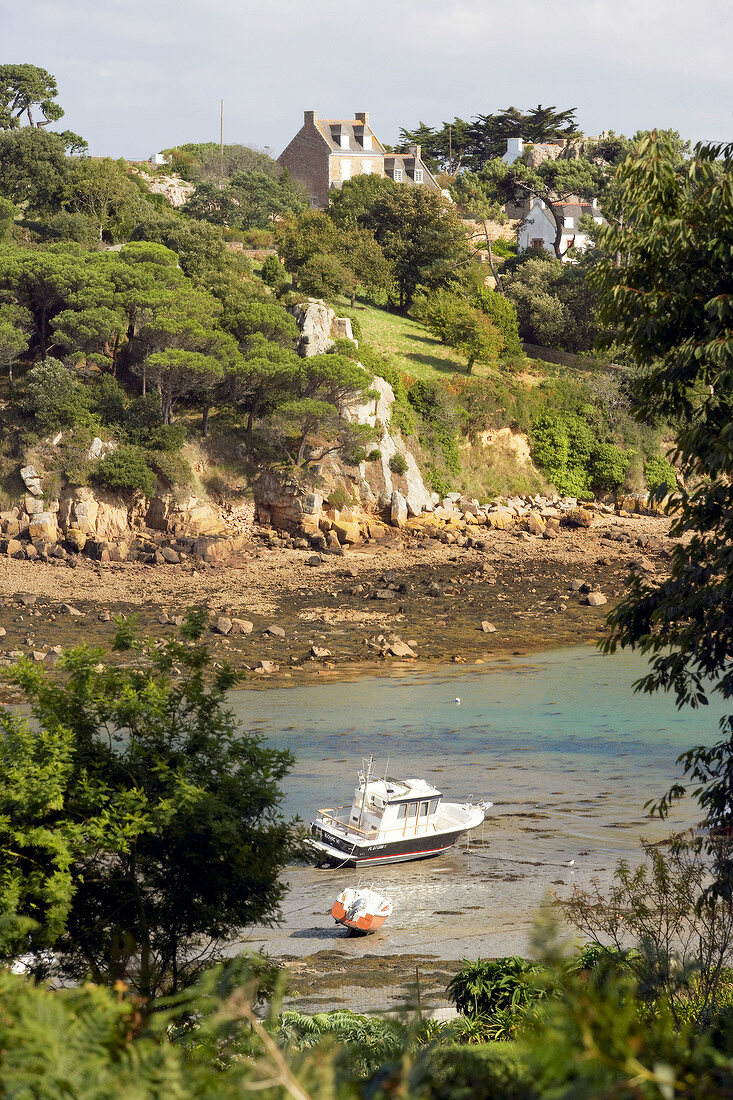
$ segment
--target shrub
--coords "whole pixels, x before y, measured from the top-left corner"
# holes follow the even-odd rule
[[[530,974],[535,973],[540,969],[537,965],[517,956],[511,956],[492,960],[463,961],[462,967],[448,984],[447,992],[459,1012],[467,1016],[492,1016],[496,1013],[525,1007],[540,997],[540,990],[533,988],[527,981]]]
[[[146,461],[154,471],[158,475],[172,487],[180,489],[189,489],[193,484],[194,478],[193,471],[189,463],[179,452],[162,450],[148,450],[145,455]]]
[[[644,474],[647,487],[650,492],[659,492],[669,493],[676,487],[676,469],[660,454],[649,459],[644,468]]]
[[[91,391],[91,407],[98,416],[102,424],[106,426],[120,425],[124,422],[126,411],[126,395],[123,387],[110,374],[104,374]]]
[[[155,482],[155,475],[147,463],[143,451],[136,446],[126,445],[106,454],[100,461],[92,475],[95,481],[112,490],[141,490],[147,497],[152,493]]]
[[[333,509],[340,509],[351,506],[355,503],[353,496],[342,486],[337,486],[330,494],[327,499],[328,506]]]
[[[269,255],[264,261],[261,272],[261,279],[268,285],[274,288],[287,281],[288,277],[282,264],[276,255]]]
[[[477,290],[475,297],[475,303],[488,317],[500,335],[502,342],[500,356],[502,360],[525,356],[519,339],[517,313],[515,306],[510,300],[497,292],[486,287],[482,287]]]
[[[86,389],[76,379],[71,371],[55,358],[49,357],[29,370],[27,375],[24,406],[35,418],[38,429],[42,432],[51,432],[59,428],[89,423],[91,419]]]
[[[595,487],[613,492],[623,484],[627,472],[632,460],[633,454],[611,443],[603,443],[597,445],[592,454],[590,466],[590,476],[591,482]]]
[[[534,422],[532,430],[533,457],[538,466],[542,468],[560,493],[578,496],[586,496],[590,494],[591,481],[589,471],[589,464],[594,445],[593,433],[586,422],[576,415],[551,412],[542,414]]]
[[[399,453],[395,453],[389,460],[389,467],[392,472],[399,476],[401,476],[405,474],[408,468],[407,462],[403,455]]]
[[[368,453],[367,457],[367,461],[371,462],[375,462],[381,460],[382,454],[378,448],[374,448]]]

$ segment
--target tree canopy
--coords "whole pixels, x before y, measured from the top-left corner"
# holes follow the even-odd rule
[[[633,391],[636,416],[676,424],[675,462],[681,475],[670,504],[673,535],[683,537],[673,550],[669,576],[661,581],[632,576],[625,598],[612,614],[606,649],[627,645],[651,656],[651,669],[638,685],[646,691],[673,690],[680,705],[703,706],[711,692],[733,698],[733,490],[733,288],[731,282],[731,256],[733,249],[733,148],[699,147],[690,165],[680,165],[669,137],[654,133],[644,136],[618,170],[627,213],[622,225],[608,225],[599,238],[607,256],[593,275],[601,296],[600,318],[615,327],[641,369]],[[722,722],[722,741],[684,754],[683,763],[711,823],[733,827],[733,717]]]

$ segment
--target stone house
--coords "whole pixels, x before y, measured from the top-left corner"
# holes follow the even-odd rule
[[[555,220],[546,203],[538,198],[533,198],[528,214],[524,218],[517,232],[517,245],[519,253],[533,250],[554,252],[554,245],[556,230]],[[602,224],[603,218],[594,198],[589,202],[584,200],[559,204],[563,215],[563,226],[560,247],[564,261],[569,248],[573,247],[582,251],[588,246],[588,236],[578,225],[580,218],[585,215],[591,216],[596,223]],[[567,255],[567,262],[572,258]]]
[[[436,190],[441,189],[421,159],[420,146],[411,146],[407,154],[387,154],[370,126],[368,112],[357,112],[353,119],[321,119],[315,111],[305,111],[303,126],[278,158],[278,163],[308,190],[311,208],[324,209],[328,206],[330,189],[339,187],[347,180],[361,174],[388,176],[398,182],[424,185]]]

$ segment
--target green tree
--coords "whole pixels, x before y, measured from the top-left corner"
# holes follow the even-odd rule
[[[623,225],[609,225],[601,234],[600,244],[608,258],[599,263],[596,276],[602,320],[616,327],[641,370],[634,388],[635,414],[644,419],[676,424],[675,462],[682,480],[671,501],[672,535],[682,538],[674,547],[667,577],[660,581],[632,577],[625,597],[611,615],[606,650],[628,645],[651,657],[651,669],[637,685],[642,691],[672,690],[679,704],[702,705],[713,691],[726,700],[733,696],[733,614],[733,446],[733,301],[730,290],[733,225],[733,147],[699,147],[690,166],[680,167],[667,135],[646,135],[619,168],[619,179],[624,188],[627,214]],[[721,740],[715,745],[691,749],[680,758],[710,825],[733,828],[733,717],[721,721]],[[733,867],[727,858],[717,869],[718,888],[730,897]],[[684,786],[678,784],[660,804],[662,813]],[[615,254],[624,257],[616,267]]]
[[[391,267],[394,290],[390,292],[400,309],[409,310],[418,287],[430,290],[449,287],[456,282],[472,254],[467,242],[465,229],[458,215],[443,197],[423,187],[391,185],[360,218],[361,225],[373,233]]]
[[[422,313],[426,326],[448,346],[453,348],[467,359],[467,370],[469,374],[476,361],[487,363],[497,359],[501,345],[501,338],[488,316],[480,310],[474,308],[461,296],[445,291],[438,291],[429,297]]]
[[[147,358],[147,379],[159,390],[161,397],[161,411],[164,424],[169,424],[176,404],[184,396],[195,395],[200,397],[211,392],[224,373],[224,368],[220,360],[214,356],[199,352],[170,347],[165,350],[154,353]]]
[[[30,64],[0,64],[0,130],[12,130],[20,127],[22,118],[26,115],[29,126],[44,127],[61,118],[64,112],[56,100],[58,90],[55,78],[45,70]],[[34,123],[32,111],[38,109],[43,118]]]
[[[64,142],[59,135],[30,127],[25,127],[16,131],[0,132],[0,194],[28,213],[41,213],[59,211],[66,196],[67,167]]]
[[[68,205],[90,217],[97,229],[99,241],[102,242],[105,231],[113,221],[130,220],[130,212],[136,209],[141,201],[140,193],[128,176],[126,170],[120,163],[107,158],[96,160],[84,158],[75,162],[70,169],[68,183],[70,194]]]
[[[27,311],[14,305],[0,305],[0,366],[7,368],[9,393],[12,397],[14,387],[13,376],[13,365],[22,354],[28,349],[29,339],[29,333],[32,324],[30,315]]]
[[[87,391],[75,378],[73,372],[57,359],[48,357],[31,369],[26,376],[23,399],[24,408],[33,415],[41,432],[52,432],[59,428],[68,427],[88,419]]]
[[[251,436],[255,421],[270,413],[296,389],[300,374],[302,361],[296,352],[259,336],[251,341],[247,355],[238,359],[226,372],[226,390],[228,398],[234,406],[246,414],[246,433]]]
[[[522,346],[519,338],[517,312],[514,304],[503,295],[484,286],[478,288],[473,297],[476,305],[489,319],[501,338],[500,359],[506,359],[521,358],[524,354]]]
[[[265,747],[261,739],[242,730],[227,707],[226,696],[235,679],[230,669],[220,669],[210,678],[210,658],[201,641],[205,618],[193,614],[180,639],[158,647],[142,641],[128,628],[120,628],[114,646],[128,655],[123,669],[105,660],[103,651],[80,647],[62,657],[60,682],[23,661],[10,674],[29,699],[34,724],[3,714],[3,727],[20,722],[24,737],[39,741],[25,755],[42,759],[41,743],[58,744],[67,761],[53,809],[53,829],[77,828],[81,836],[70,865],[71,899],[62,934],[53,937],[54,962],[47,965],[68,977],[88,975],[100,983],[129,982],[145,999],[182,988],[219,954],[225,941],[245,925],[277,919],[285,889],[278,876],[282,867],[300,850],[296,834],[280,814],[280,783],[292,764],[290,754]],[[36,828],[32,799],[10,807],[10,828]],[[28,893],[28,905],[17,903],[17,917],[36,921]],[[2,863],[27,874],[18,856],[6,851]]]

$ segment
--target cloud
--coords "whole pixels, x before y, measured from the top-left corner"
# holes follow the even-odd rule
[[[656,124],[675,127],[688,136],[726,136],[730,131],[731,8],[724,0],[576,0],[530,0],[511,6],[497,0],[402,0],[373,0],[367,5],[351,0],[208,0],[64,0],[31,0],[2,18],[5,59],[38,63],[57,75],[68,126],[87,136],[93,153],[140,156],[176,142],[218,138],[219,99],[225,99],[226,139],[268,145],[278,153],[299,126],[304,107],[334,116],[368,108],[383,140],[395,140],[399,127],[492,111],[513,104],[523,108],[539,102],[577,108],[581,126],[589,133],[608,128],[627,133]]]

